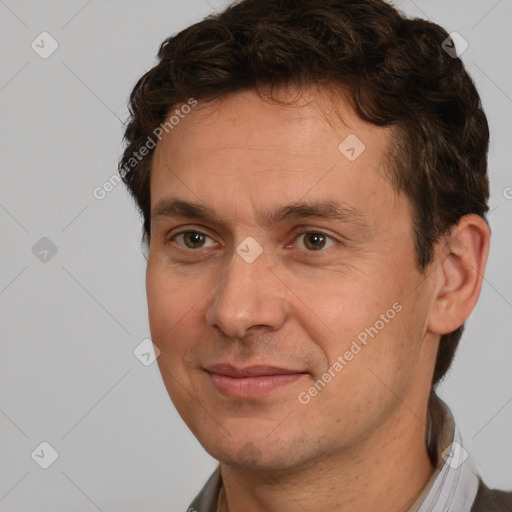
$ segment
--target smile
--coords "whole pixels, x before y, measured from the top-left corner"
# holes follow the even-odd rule
[[[216,365],[206,370],[212,382],[218,391],[225,395],[233,397],[249,398],[265,396],[272,391],[297,381],[307,373],[303,372],[268,366],[255,366],[243,369],[237,369],[229,365]]]

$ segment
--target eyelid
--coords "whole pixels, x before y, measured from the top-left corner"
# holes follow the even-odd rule
[[[201,247],[194,249],[188,248],[184,246],[178,244],[174,241],[178,236],[183,235],[189,233],[196,233],[206,237],[215,242],[215,245],[219,245],[214,241],[214,239],[211,235],[204,231],[204,227],[200,229],[186,226],[184,230],[182,225],[179,231],[175,232],[166,236],[165,240],[165,244],[174,243],[178,250],[188,252],[196,252],[198,253],[206,250],[210,250],[212,246],[205,247]]]
[[[201,230],[205,228],[195,228],[189,227],[184,229],[181,226],[180,231],[173,233],[166,238],[166,243],[170,242],[174,242],[179,249],[185,251],[199,252],[205,249],[209,249],[209,247],[200,247],[195,249],[184,247],[173,241],[179,236],[189,233],[197,233],[214,241],[213,237],[206,232]],[[334,236],[327,233],[322,229],[311,227],[306,228],[302,227],[298,227],[294,232],[292,244],[300,237],[309,234],[320,234],[324,236],[329,240],[335,243],[335,245],[341,245],[343,242]],[[322,248],[317,251],[302,249],[299,250],[310,253],[322,253],[331,247],[326,249]],[[289,247],[290,244],[286,246]]]
[[[338,245],[342,244],[342,241],[338,239],[334,236],[327,233],[322,229],[310,227],[311,228],[297,228],[301,230],[296,232],[295,232],[293,240],[297,240],[298,238],[307,234],[320,234],[324,236],[331,241]],[[323,248],[316,251],[301,249],[300,250],[310,253],[315,254],[325,252],[330,248],[324,249]]]
[[[205,235],[211,238],[213,238],[209,229],[209,228],[201,226],[193,225],[187,226],[189,225],[181,225],[173,229],[168,233],[165,237],[167,241],[181,234],[192,232],[196,232],[200,234]]]

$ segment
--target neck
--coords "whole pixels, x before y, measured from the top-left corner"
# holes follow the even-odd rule
[[[239,510],[247,510],[253,512],[295,512],[299,510],[328,510],[332,512],[394,511],[405,512],[412,505],[427,483],[434,470],[429,459],[425,443],[425,425],[415,416],[410,414],[406,421],[401,418],[380,429],[372,438],[358,443],[356,447],[308,463],[301,467],[288,471],[275,472],[242,468],[221,463],[221,469],[224,491],[220,512],[233,512]]]

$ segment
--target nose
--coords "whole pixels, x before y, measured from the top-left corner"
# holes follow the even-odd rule
[[[235,252],[231,259],[229,268],[219,280],[211,302],[206,312],[207,325],[219,328],[226,336],[236,338],[244,337],[250,328],[256,326],[263,326],[273,330],[279,329],[285,322],[288,310],[286,302],[286,286],[277,275],[277,268],[270,268],[268,259],[264,252],[254,261],[250,264]]]

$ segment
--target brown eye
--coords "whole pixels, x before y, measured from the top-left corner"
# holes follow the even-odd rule
[[[177,234],[170,239],[174,241],[181,240],[183,243],[177,243],[180,247],[184,247],[187,249],[196,249],[205,247],[205,243],[206,239],[211,238],[201,232],[193,231],[186,231]]]
[[[195,232],[185,233],[183,239],[188,248],[196,248],[201,246],[204,242],[204,237],[202,234]]]
[[[307,233],[304,238],[305,246],[309,249],[315,250],[322,249],[325,244],[325,236],[321,234],[317,233]]]
[[[329,241],[334,243],[334,239],[332,237],[321,232],[308,231],[308,232],[301,233],[298,237],[303,239],[303,245],[306,250],[311,251],[318,251],[324,249]]]

